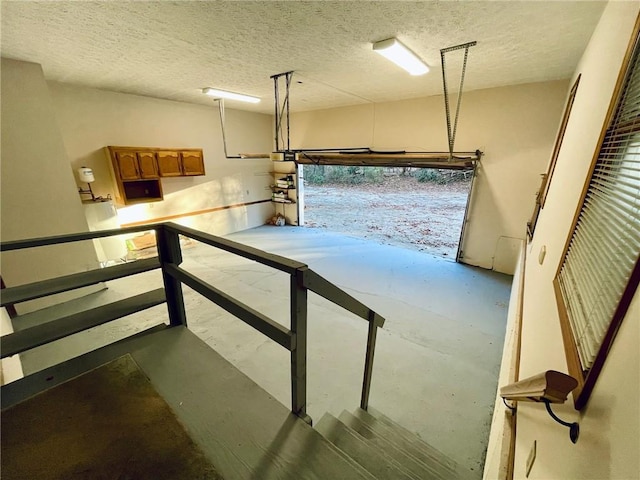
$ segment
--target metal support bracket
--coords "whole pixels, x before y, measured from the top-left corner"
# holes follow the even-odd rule
[[[277,74],[270,77],[274,82],[275,127],[275,150],[278,152],[290,150],[290,104],[289,100],[291,80],[293,76],[294,71],[289,71],[283,73]],[[285,93],[282,105],[280,105],[280,80],[284,78]],[[286,119],[286,137],[283,131],[283,119]]]
[[[446,48],[440,50],[443,81],[443,85],[447,127],[450,162],[453,158],[454,146],[458,120],[462,96],[462,91],[466,70],[469,48],[476,45],[476,41],[466,43]],[[459,49],[464,49],[464,57],[461,77],[455,116],[453,122],[453,129],[452,129],[448,89],[447,84],[445,54]]]
[[[236,159],[243,158],[239,155],[229,156],[227,149],[227,144],[225,130],[225,115],[224,98],[215,98],[214,101],[216,101],[218,104],[219,115],[220,119],[222,136],[225,158],[230,159]]]
[[[579,435],[579,424],[576,422],[570,423],[562,420],[554,414],[555,413],[551,410],[550,401],[546,399],[543,399],[548,413],[556,422],[570,429],[570,436],[571,442],[575,444],[577,442]]]

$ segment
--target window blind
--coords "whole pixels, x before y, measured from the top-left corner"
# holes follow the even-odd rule
[[[592,367],[640,255],[640,51],[637,38],[636,42],[619,98],[615,113],[606,131],[584,199],[557,278],[583,371],[587,371]]]

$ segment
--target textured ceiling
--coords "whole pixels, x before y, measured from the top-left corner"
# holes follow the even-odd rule
[[[115,91],[210,105],[212,101],[200,93],[200,89],[209,86],[260,96],[263,101],[256,106],[227,101],[228,107],[273,113],[273,74],[295,70],[291,93],[291,110],[308,110],[371,102],[379,102],[441,94],[442,84],[439,49],[475,40],[479,43],[471,48],[464,90],[567,78],[571,75],[607,2],[577,1],[513,1],[331,2],[273,1],[147,2],[6,2],[2,1],[1,53],[5,57],[41,63],[47,79]],[[372,51],[371,42],[395,36],[408,45],[433,68],[426,76],[412,77]],[[462,51],[447,54],[447,74],[453,85],[459,80]]]

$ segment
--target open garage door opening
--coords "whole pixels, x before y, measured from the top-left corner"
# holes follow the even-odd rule
[[[432,168],[314,165],[304,165],[304,227],[317,228],[419,251],[455,260],[458,255],[460,239],[472,184],[473,170],[449,170]]]

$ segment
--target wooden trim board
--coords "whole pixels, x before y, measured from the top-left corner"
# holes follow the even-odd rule
[[[272,199],[264,199],[266,200],[261,200],[228,205],[201,210],[167,216],[122,224],[122,227],[131,227],[164,222],[181,218],[195,216],[229,209],[249,206],[264,203],[270,203]]]

